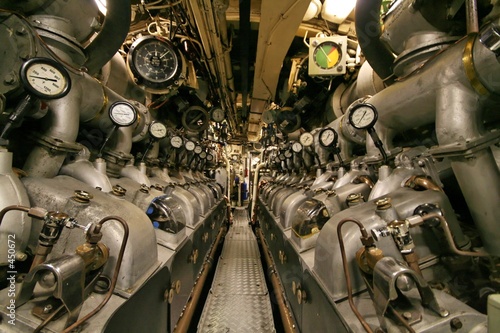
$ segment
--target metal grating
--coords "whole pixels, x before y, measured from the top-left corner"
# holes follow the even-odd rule
[[[221,259],[218,264],[216,273],[212,287],[212,293],[217,296],[222,295],[267,295],[267,290],[261,264],[259,259],[241,258],[235,258],[233,259]]]
[[[252,241],[225,240],[223,250],[221,255],[223,259],[234,258],[259,258],[260,256],[258,245],[256,240]]]

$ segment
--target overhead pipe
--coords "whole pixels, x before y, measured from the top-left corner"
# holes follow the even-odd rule
[[[355,13],[355,28],[359,44],[363,53],[373,69],[383,81],[388,82],[393,75],[392,67],[395,57],[380,40],[381,33],[380,26],[380,11],[382,0],[359,0],[356,2]]]
[[[252,198],[252,204],[251,211],[252,221],[256,215],[256,213],[255,208],[258,197],[258,191],[259,185],[258,187],[260,169],[266,166],[266,163],[259,163],[254,171],[253,189]]]

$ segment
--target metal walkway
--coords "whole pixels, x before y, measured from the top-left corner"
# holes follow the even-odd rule
[[[256,238],[248,224],[247,210],[242,207],[237,207],[234,212],[234,222],[227,234],[221,256],[219,260],[213,282],[198,325],[198,333],[227,333],[239,332],[243,333],[268,332],[275,332],[275,329],[269,295],[261,263],[259,250]]]

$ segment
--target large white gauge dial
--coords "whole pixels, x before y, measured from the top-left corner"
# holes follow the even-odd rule
[[[196,145],[194,149],[194,151],[196,154],[200,154],[203,150],[202,146],[198,145]]]
[[[71,81],[68,73],[62,65],[52,59],[46,58],[31,58],[24,63],[21,68],[20,73],[21,80],[26,90],[33,95],[41,99],[55,99],[63,97],[70,91],[71,85]]]
[[[175,148],[180,148],[182,146],[183,142],[182,138],[180,136],[174,135],[176,136],[172,136],[170,140],[170,144]]]
[[[303,147],[301,143],[299,142],[294,142],[292,146],[292,150],[296,153],[298,153],[302,151]]]
[[[314,142],[314,138],[312,134],[308,132],[303,132],[299,138],[299,142],[305,147],[307,147],[311,146]]]
[[[378,117],[377,112],[374,106],[370,104],[366,103],[356,105],[350,112],[349,115],[349,121],[351,125],[357,129],[365,129],[373,127]]]
[[[149,133],[151,137],[155,139],[160,140],[166,137],[167,135],[167,130],[166,126],[162,123],[158,122],[153,122],[149,127]]]
[[[338,139],[338,135],[334,129],[328,127],[328,128],[323,129],[319,134],[319,141],[320,145],[326,148],[330,147],[335,144]]]
[[[188,140],[185,144],[185,146],[186,150],[191,151],[193,151],[194,150],[196,145],[195,144],[193,141]]]
[[[127,102],[120,101],[112,104],[109,108],[109,116],[113,123],[118,126],[122,127],[126,127],[132,125],[136,121],[137,117],[137,112],[133,105]]]

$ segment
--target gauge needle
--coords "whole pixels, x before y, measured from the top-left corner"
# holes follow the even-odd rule
[[[362,116],[359,120],[358,123],[362,123],[361,122],[366,114],[367,110],[366,112],[365,110]]]
[[[170,52],[168,51],[166,52],[159,57],[159,59],[161,59]]]
[[[47,81],[58,82],[56,81],[58,80],[44,77],[35,76],[31,75],[29,76],[33,78],[42,79]]]
[[[328,67],[333,66],[333,62],[330,58],[329,54],[326,53],[323,47],[321,47],[321,51],[323,52],[327,59],[327,65]]]

